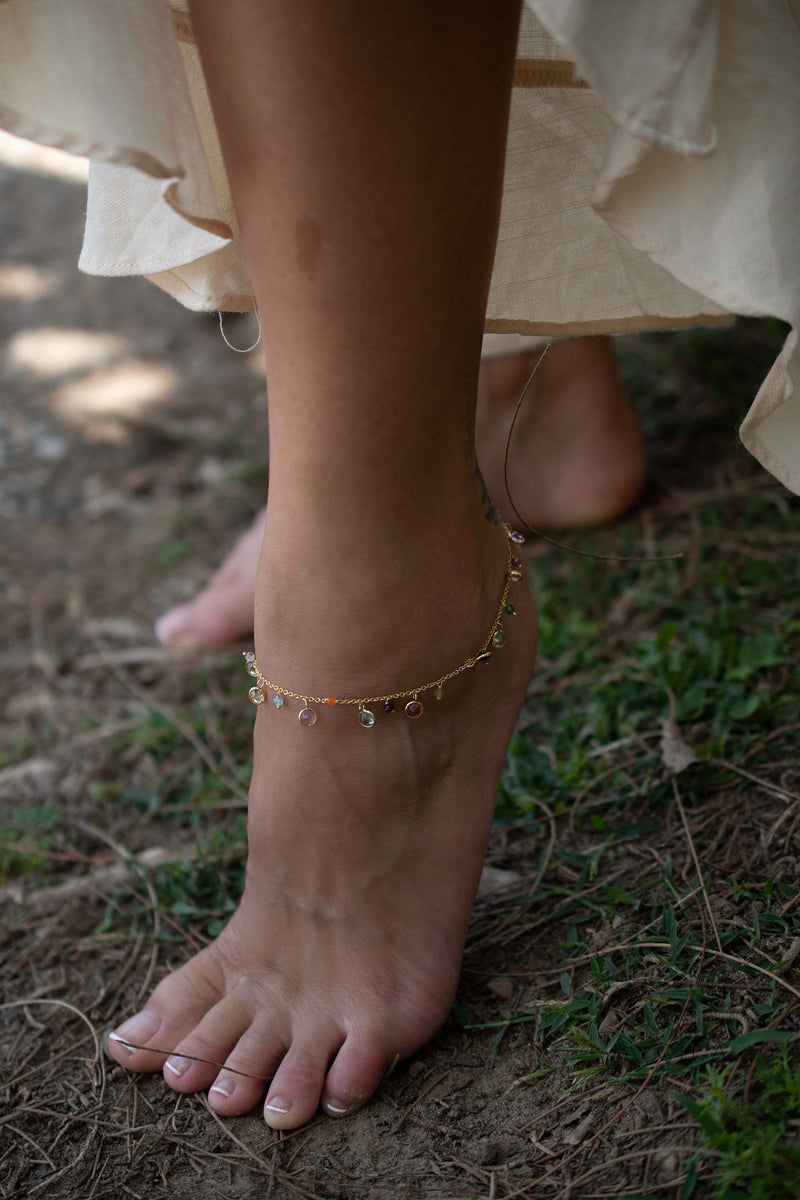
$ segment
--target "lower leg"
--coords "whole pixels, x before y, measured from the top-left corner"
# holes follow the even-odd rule
[[[419,686],[457,666],[480,647],[495,617],[507,546],[476,476],[473,415],[482,327],[499,208],[505,129],[520,4],[453,0],[435,6],[404,0],[305,3],[302,16],[277,0],[234,0],[222,10],[211,0],[194,0],[192,11],[266,338],[271,464],[268,507],[256,591],[255,647],[265,675],[304,695],[361,696]],[[114,1056],[136,1070],[159,1070],[177,1091],[211,1087],[210,1102],[221,1113],[241,1112],[254,1105],[271,1075],[265,1115],[273,1127],[294,1128],[323,1104],[335,1116],[364,1102],[395,1055],[409,1055],[437,1030],[453,997],[463,939],[485,849],[499,774],[533,663],[537,623],[531,595],[518,583],[504,651],[447,685],[441,705],[428,695],[422,719],[379,715],[376,729],[362,730],[351,707],[325,708],[313,730],[298,725],[296,702],[257,710],[247,881],[243,903],[217,942],[160,984],[143,1013],[120,1032],[131,1041],[176,1051],[171,1057],[114,1043]]]
[[[594,525],[612,520],[633,505],[644,483],[646,464],[638,421],[624,391],[610,338],[593,337],[556,341],[539,367],[533,389],[520,410],[509,452],[509,491],[519,512],[532,527],[544,529]],[[155,626],[162,642],[212,646],[227,644],[252,635],[257,564],[262,541],[264,514],[263,509],[224,560],[221,567],[192,601],[165,614]],[[504,463],[508,433],[519,396],[540,351],[484,359],[479,375],[476,438],[478,460],[492,500],[506,520],[514,520],[505,490]]]

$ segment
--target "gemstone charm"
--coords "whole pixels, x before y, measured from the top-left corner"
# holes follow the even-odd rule
[[[521,559],[517,556],[511,556],[511,567],[517,570],[521,570],[523,564]]]
[[[258,669],[254,662],[248,662],[246,666],[246,671],[251,677],[258,678]]]
[[[437,700],[441,700],[444,695],[444,690],[442,686],[437,686],[434,691],[434,695]]]
[[[329,697],[331,698],[328,698],[327,702],[329,706],[334,706],[338,703],[338,699],[334,697]]]
[[[395,707],[393,701],[386,701],[383,705],[383,713],[389,714],[393,712]]]
[[[485,651],[477,656],[475,660],[476,664],[485,665],[490,661],[491,657],[491,652]]]
[[[261,705],[266,698],[260,688],[256,687],[252,687],[248,693],[249,698],[252,703],[256,705]]]
[[[272,701],[273,706],[277,709],[281,709],[285,704],[284,697],[280,695],[276,695]]]
[[[509,603],[505,605],[505,612],[510,615],[516,615],[516,609],[514,605]]]
[[[509,578],[511,582],[518,582],[522,580],[523,576],[521,571],[516,569],[512,569],[509,573]]]
[[[498,629],[494,634],[492,639],[492,643],[495,648],[500,648],[506,643],[506,634],[502,629]]]
[[[317,720],[317,714],[315,710],[309,707],[304,707],[298,715],[298,719],[302,726],[310,727],[316,724]]]
[[[525,538],[523,534],[517,531],[511,531],[508,536],[509,536],[510,540],[517,544],[522,544],[525,542]]]
[[[375,723],[375,717],[374,713],[367,709],[362,709],[359,711],[358,718],[362,727],[369,728],[373,727]]]
[[[420,717],[424,711],[422,703],[415,699],[413,699],[406,704],[404,710],[406,715],[412,719]]]

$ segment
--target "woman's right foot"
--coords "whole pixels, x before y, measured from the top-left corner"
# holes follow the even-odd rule
[[[409,529],[383,525],[356,532],[347,527],[338,543],[322,522],[281,522],[286,536],[267,535],[259,566],[256,646],[263,674],[310,693],[356,696],[410,688],[389,714],[376,702],[375,728],[361,728],[356,707],[309,702],[318,715],[313,729],[298,723],[302,703],[289,697],[276,709],[272,690],[256,717],[254,773],[249,805],[247,882],[241,905],[218,940],[160,983],[143,1010],[112,1035],[110,1054],[131,1071],[163,1071],[165,1083],[180,1093],[209,1089],[209,1105],[224,1117],[247,1112],[268,1092],[264,1118],[275,1129],[295,1129],[322,1107],[330,1116],[343,1116],[364,1104],[394,1061],[416,1052],[442,1025],[456,990],[462,946],[486,849],[499,776],[534,664],[537,625],[534,601],[525,579],[511,583],[502,614],[508,643],[446,684],[442,698],[423,691],[421,717],[403,711],[416,682],[421,686],[473,656],[488,638],[500,603],[509,545],[500,527],[484,520],[476,502],[469,527],[445,498],[435,498]]]
[[[610,339],[597,337],[554,342],[539,368],[529,396],[523,403],[513,436],[509,459],[510,491],[519,512],[532,527],[545,529],[602,524],[620,515],[634,503],[644,483],[646,464],[639,426],[620,379]],[[255,582],[264,524],[263,509],[195,599],[166,613],[156,623],[156,635],[162,643],[220,647],[252,636]],[[503,464],[508,431],[521,390],[540,352],[483,360],[479,381],[476,436],[479,462],[492,500],[508,522],[517,520],[504,493]]]

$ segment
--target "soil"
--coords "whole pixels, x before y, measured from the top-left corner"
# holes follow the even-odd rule
[[[103,1057],[101,1035],[133,1008],[157,979],[207,937],[202,919],[157,911],[148,864],[198,855],[198,830],[206,847],[242,817],[250,716],[229,679],[238,650],[184,659],[156,644],[151,623],[165,608],[190,596],[263,501],[267,459],[263,380],[256,357],[234,355],[222,343],[216,316],[192,314],[141,279],[91,279],[76,271],[85,202],[83,179],[56,153],[22,148],[0,141],[0,338],[4,347],[0,510],[4,548],[0,579],[5,603],[0,683],[4,720],[0,766],[0,823],[53,830],[32,871],[10,869],[2,894],[2,1008],[5,1114],[0,1119],[0,1192],[4,1197],[193,1199],[403,1197],[592,1197],[643,1194],[677,1196],[694,1127],[666,1089],[619,1084],[610,1076],[578,1081],[560,1052],[538,1034],[537,1020],[510,1026],[498,1045],[496,1028],[469,1029],[564,998],[565,926],[556,898],[528,903],[545,863],[542,839],[523,827],[494,834],[488,863],[500,870],[476,904],[457,1009],[434,1042],[395,1071],[366,1109],[341,1123],[322,1117],[292,1134],[273,1134],[257,1114],[222,1122],[199,1097],[179,1097],[155,1078],[136,1078]],[[727,409],[726,431],[688,457],[675,443],[654,447],[652,501],[690,497],[720,485],[780,491],[734,444],[735,415]],[[764,834],[784,812],[783,800],[757,789],[749,799],[748,819],[735,825],[725,790],[709,795],[695,836],[699,854],[756,861],[765,857]],[[675,813],[651,838],[651,857],[689,862]],[[176,735],[173,751],[142,736],[142,712],[154,714]],[[633,849],[615,864],[615,877],[630,882],[652,867]],[[167,778],[175,784],[171,811],[154,812],[148,801]],[[627,933],[599,916],[592,934],[599,948]],[[228,338],[248,346],[253,333],[248,318],[229,318]],[[195,782],[208,793],[202,823],[185,796]],[[653,820],[644,794],[625,819]],[[753,976],[731,972],[729,986],[758,989]],[[568,968],[574,983],[588,978],[585,964]]]

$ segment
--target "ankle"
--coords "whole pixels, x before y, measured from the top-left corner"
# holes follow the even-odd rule
[[[349,540],[322,521],[288,536],[268,520],[256,591],[256,652],[265,674],[295,690],[307,689],[310,694],[361,694],[421,683],[447,671],[477,650],[489,631],[503,583],[508,544],[501,528],[474,514],[470,522],[457,511],[425,526],[391,526],[378,533],[360,525]]]

